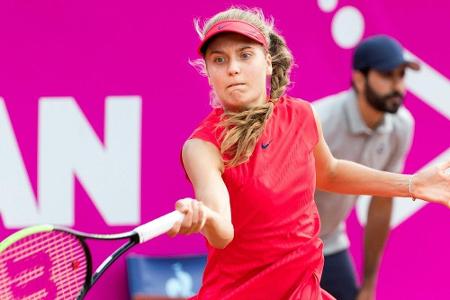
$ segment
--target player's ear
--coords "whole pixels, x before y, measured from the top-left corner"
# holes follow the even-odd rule
[[[266,63],[267,65],[266,70],[266,74],[267,76],[271,76],[273,71],[272,62],[272,58],[270,54],[268,52],[266,55]]]

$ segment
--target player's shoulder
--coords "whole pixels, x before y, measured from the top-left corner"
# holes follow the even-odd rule
[[[288,95],[284,95],[281,100],[285,103],[286,106],[293,108],[303,108],[308,107],[312,104],[311,103],[303,99],[295,97]]]
[[[182,153],[182,160],[184,165],[187,169],[191,166],[203,166],[209,162],[212,166],[217,166],[223,172],[222,158],[219,150],[215,144],[203,139],[199,138],[193,138],[186,141],[183,146]]]
[[[276,105],[278,106],[278,111],[284,111],[289,115],[295,117],[299,117],[307,115],[313,115],[312,112],[312,107],[310,102],[305,100],[287,95],[284,96],[280,98],[280,103]]]

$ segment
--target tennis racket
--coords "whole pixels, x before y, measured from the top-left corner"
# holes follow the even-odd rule
[[[0,299],[46,300],[65,299],[71,300],[82,299],[103,273],[124,253],[134,245],[145,242],[166,232],[178,221],[182,220],[184,215],[178,211],[174,211],[127,232],[116,234],[90,234],[51,225],[40,225],[23,229],[13,234],[0,243]],[[113,253],[92,273],[92,260],[86,239],[107,240],[128,240]]]

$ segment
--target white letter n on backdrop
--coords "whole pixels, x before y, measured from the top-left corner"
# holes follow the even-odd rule
[[[67,225],[74,225],[74,177],[76,176],[107,223],[111,225],[134,224],[139,223],[140,209],[141,113],[141,99],[137,96],[112,96],[106,98],[104,142],[101,142],[73,98],[69,97],[42,97],[39,102],[38,173],[38,209],[36,204],[28,178],[11,129],[10,138],[6,143],[11,160],[7,169],[18,175],[5,181],[8,170],[0,171],[1,209],[3,221],[7,227],[16,227],[39,223],[49,223]],[[0,134],[4,132],[1,125],[6,124],[3,117],[7,115],[0,104]],[[5,142],[0,140],[0,155]],[[8,199],[3,198],[5,194]]]
[[[38,193],[41,212],[41,217],[54,223],[73,223],[74,215],[74,176],[75,174],[108,224],[134,224],[139,222],[140,178],[141,110],[141,99],[137,96],[131,96],[113,97],[106,97],[104,144],[100,141],[73,98],[41,98],[39,110],[39,131],[41,135],[39,139],[39,178]]]

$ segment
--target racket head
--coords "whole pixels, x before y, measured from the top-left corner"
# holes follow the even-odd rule
[[[49,225],[42,225],[24,229],[13,234],[0,243],[0,299],[66,299],[75,299],[79,296],[80,292],[89,286],[92,270],[91,256],[84,240],[69,231]]]

